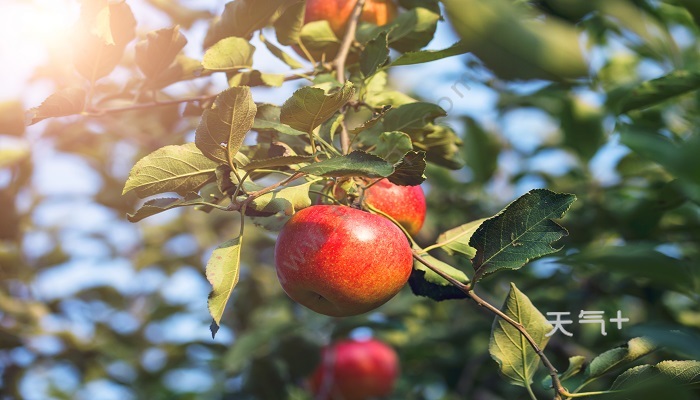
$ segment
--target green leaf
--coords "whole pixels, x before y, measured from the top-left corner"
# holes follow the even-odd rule
[[[114,3],[110,4],[106,2],[93,2],[91,6],[87,2],[83,2],[76,43],[74,43],[73,61],[77,71],[89,81],[93,83],[99,79],[107,75],[119,64],[126,46],[135,36],[136,21],[129,5],[125,2]]]
[[[200,205],[204,205],[204,199],[195,193],[189,193],[183,198],[160,198],[149,200],[133,214],[127,214],[127,219],[133,223],[137,222],[146,218],[171,209],[180,207]]]
[[[135,51],[135,60],[138,67],[148,79],[154,79],[168,68],[174,61],[179,52],[184,48],[187,43],[187,39],[181,34],[177,26],[172,28],[162,29],[148,33],[146,39],[138,42]]]
[[[224,243],[215,249],[206,266],[206,275],[207,279],[212,286],[212,290],[209,295],[208,302],[209,312],[213,319],[212,328],[212,337],[214,337],[219,326],[226,305],[232,292],[239,280],[240,268],[240,251],[242,238],[239,237]]]
[[[390,110],[385,115],[382,125],[383,131],[401,131],[409,134],[416,133],[421,133],[426,125],[433,122],[436,118],[446,116],[445,110],[435,104],[423,102],[415,102],[413,103],[405,104]]]
[[[329,118],[352,98],[354,91],[352,84],[348,82],[341,88],[335,92],[330,94],[326,94],[323,89],[312,87],[304,87],[296,91],[282,106],[280,118],[281,122],[288,125],[297,130],[309,133],[318,126]]]
[[[394,166],[386,161],[374,155],[356,150],[348,154],[314,163],[300,169],[299,171],[306,174],[327,177],[350,177],[354,176],[370,178],[382,178],[387,177],[394,172]]]
[[[308,156],[293,155],[289,156],[285,156],[275,157],[263,159],[256,159],[252,161],[243,167],[243,170],[248,171],[252,171],[258,169],[266,169],[292,165],[302,163],[309,162],[313,160],[315,156]]]
[[[286,64],[293,69],[298,69],[303,67],[303,65],[295,59],[273,43],[265,39],[264,35],[260,35],[260,39],[265,45],[268,50],[277,58]]]
[[[449,230],[439,235],[437,241],[436,245],[446,251],[448,254],[453,255],[455,252],[460,253],[466,256],[470,259],[474,258],[477,250],[471,246],[469,244],[471,238],[474,233],[486,219],[479,219]]]
[[[481,125],[472,118],[465,118],[467,127],[465,137],[465,142],[463,148],[464,160],[469,167],[473,174],[475,181],[483,184],[490,180],[497,169],[498,165],[498,157],[501,146],[495,136],[483,129]],[[447,159],[453,158],[457,145],[453,148],[445,148],[445,153],[443,157]],[[446,138],[459,140],[456,136],[452,137],[448,134],[445,134]]]
[[[21,102],[17,101],[4,101],[0,103],[0,134],[4,134],[16,136],[20,136],[24,134],[25,128],[25,113]]]
[[[248,131],[252,128],[257,109],[252,97],[249,87],[242,86],[229,88],[218,95],[212,107],[205,111],[196,130],[195,143],[202,153],[213,160],[225,164],[234,159],[239,150]]]
[[[468,298],[466,294],[439,275],[421,263],[414,260],[413,270],[409,279],[409,284],[412,290],[415,295],[427,297],[437,301]],[[434,266],[452,277],[465,284],[469,283],[469,279],[464,272],[427,254],[423,254],[421,257]]]
[[[395,185],[405,186],[413,186],[420,185],[426,178],[424,174],[426,168],[425,153],[421,151],[408,151],[398,163],[394,165],[394,172],[386,178]]]
[[[395,131],[393,132],[385,132],[380,135],[377,140],[376,147],[373,153],[386,160],[394,163],[400,161],[407,152],[413,150],[413,147],[410,136],[402,132]]]
[[[252,0],[235,0],[227,3],[221,17],[212,24],[206,35],[204,42],[204,48],[209,47],[224,38],[231,37],[249,38],[253,32],[266,26],[277,12],[288,4],[287,0],[268,0],[264,1]]]
[[[276,132],[296,136],[307,136],[306,132],[296,130],[285,124],[280,123],[281,108],[271,104],[261,104],[258,108],[252,129],[263,132]]]
[[[311,206],[311,200],[309,194],[310,186],[316,181],[312,181],[301,185],[285,187],[285,188],[271,192],[256,198],[250,203],[249,208],[246,213],[255,216],[270,216],[282,211],[288,216],[292,215],[298,210]]]
[[[319,21],[315,21],[305,24],[301,30],[300,39],[303,44],[309,51],[316,52],[325,52],[328,59],[337,53],[340,46],[340,41],[333,31],[328,21],[324,20]]]
[[[374,74],[378,68],[385,64],[389,57],[388,38],[388,32],[380,32],[378,36],[368,42],[360,56],[360,70],[365,77],[368,77]]]
[[[655,365],[648,364],[634,367],[626,371],[617,378],[611,386],[610,390],[614,390],[633,389],[638,390],[642,387],[647,387],[657,384],[694,385],[700,383],[700,361],[692,360],[686,360],[684,361],[662,361]]]
[[[420,49],[428,44],[433,38],[440,18],[440,14],[424,7],[417,7],[401,13],[390,23],[384,26],[373,26],[368,29],[359,29],[357,34],[359,42],[366,42],[375,37],[382,31],[389,31],[389,35],[388,40],[391,45],[391,47],[401,52],[408,52]]]
[[[252,127],[252,129],[259,131],[273,131],[289,135],[298,136],[306,136],[307,133],[294,129],[287,125],[282,123],[264,120],[256,118]]]
[[[613,89],[608,95],[607,105],[611,109],[620,114],[628,113],[633,110],[637,110],[647,108],[678,96],[690,93],[700,89],[700,72],[684,70],[676,70],[664,76],[634,85],[626,85]]]
[[[499,365],[501,374],[512,384],[520,386],[529,387],[540,363],[540,359],[528,342],[517,329],[499,317],[496,317],[493,326],[489,346],[490,355]],[[547,335],[553,328],[525,294],[518,290],[515,284],[511,283],[510,291],[504,305],[501,309],[506,315],[523,325],[541,349],[545,348],[549,340]]]
[[[284,75],[280,74],[263,73],[263,72],[256,70],[250,70],[241,72],[233,73],[228,80],[229,86],[247,86],[252,87],[257,86],[280,87],[284,82]]]
[[[464,144],[457,134],[449,127],[441,125],[431,125],[426,127],[426,132],[423,137],[419,142],[414,142],[414,147],[421,149],[426,151],[428,161],[446,168],[456,170],[460,169],[464,166],[464,162],[460,157],[460,147]]]
[[[127,180],[122,195],[132,190],[142,198],[160,193],[173,192],[184,195],[190,192],[195,192],[203,185],[215,179],[215,172],[217,164],[204,156],[194,143],[166,146],[157,150],[138,161],[132,169]]]
[[[627,344],[621,346],[607,351],[594,358],[586,368],[585,375],[587,379],[596,378],[601,376],[609,372],[622,365],[630,363],[656,350],[657,346],[646,338],[640,337],[629,340]]]
[[[144,88],[153,89],[160,89],[170,85],[181,81],[190,80],[210,75],[212,71],[204,70],[200,61],[196,59],[179,54],[171,65],[156,77],[156,78],[146,81]]]
[[[595,155],[606,140],[605,132],[603,124],[603,120],[604,114],[601,108],[586,101],[576,96],[569,96],[571,97],[562,102],[562,110],[560,115],[561,123],[561,129],[564,134],[564,144],[582,156],[584,159],[589,160]]]
[[[495,216],[484,221],[470,239],[469,245],[477,249],[476,257],[472,260],[476,274],[473,280],[477,281],[487,275],[502,269],[519,269],[532,259],[558,251],[552,247],[552,243],[569,234],[566,230],[551,219],[562,218],[577,197],[570,194],[558,194],[545,189],[537,189],[529,192],[513,202]]]
[[[27,111],[27,117],[30,125],[34,124],[42,120],[49,118],[65,116],[78,114],[82,112],[85,104],[85,98],[86,94],[83,89],[70,87],[61,90],[51,95],[38,107],[33,108]]]
[[[630,244],[623,246],[607,246],[584,249],[579,253],[562,258],[561,262],[568,265],[577,266],[593,266],[597,271],[617,272],[634,279],[643,279],[651,282],[656,286],[660,286],[683,293],[690,294],[697,293],[698,281],[694,266],[686,261],[667,256],[655,250],[652,246],[644,244]],[[661,264],[664,268],[658,268]]]
[[[460,41],[445,49],[439,50],[426,50],[404,53],[395,60],[391,62],[390,66],[397,66],[419,64],[425,63],[438,60],[445,58],[463,54],[469,51],[464,42]]]
[[[216,71],[235,71],[246,68],[252,67],[253,63],[253,54],[255,50],[254,46],[250,44],[247,40],[239,37],[228,37],[219,41],[211,47],[207,49],[203,57],[202,64],[205,69]]]
[[[670,324],[643,324],[631,327],[629,334],[643,336],[648,338],[659,347],[663,347],[665,351],[672,351],[684,357],[696,359],[700,359],[700,347],[697,346],[700,341],[700,334],[688,328]]]
[[[462,42],[466,49],[476,55],[501,78],[510,79],[536,79],[563,80],[585,76],[589,71],[583,55],[579,32],[574,26],[554,18],[526,20],[528,13],[523,11],[523,7],[507,0],[443,0],[452,25],[462,38]]]
[[[279,18],[274,23],[276,37],[278,42],[283,45],[292,45],[298,43],[300,39],[301,30],[304,24],[304,19],[306,4],[306,0],[298,1],[295,4],[289,5]]]
[[[675,143],[663,135],[643,130],[636,130],[635,126],[621,131],[621,142],[643,157],[658,163],[675,176],[700,185],[700,158],[696,157],[700,150],[700,135],[695,135],[690,137],[684,141],[679,143]]]

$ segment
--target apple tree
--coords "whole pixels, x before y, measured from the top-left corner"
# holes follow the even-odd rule
[[[700,9],[691,1],[590,1],[428,0],[424,1],[232,0],[212,14],[187,2],[83,0],[70,61],[58,53],[33,75],[32,82],[52,81],[57,90],[24,114],[20,103],[3,103],[0,131],[12,146],[0,148],[1,221],[0,366],[3,398],[70,398],[89,396],[91,383],[100,382],[123,398],[209,398],[298,399],[326,398],[309,390],[309,376],[326,362],[320,348],[342,338],[374,335],[397,349],[401,375],[388,399],[621,398],[697,398],[700,373],[700,169],[698,123]],[[99,187],[67,203],[100,208],[100,229],[49,218],[42,209],[67,199],[43,190],[38,174],[54,153],[63,154],[95,176]],[[40,287],[67,266],[80,261],[82,247],[100,249],[94,259],[126,264],[130,283],[104,282],[61,295],[42,296]],[[176,275],[208,282],[207,294],[193,299],[181,291],[164,294]],[[168,23],[153,30],[142,29],[139,12],[163,14]],[[44,369],[70,375],[72,384],[50,376],[42,389],[30,387]],[[198,322],[197,334],[186,336],[177,321],[185,316]],[[397,76],[425,82],[411,89]],[[471,96],[490,104],[465,106]],[[31,248],[43,240],[43,252]]]

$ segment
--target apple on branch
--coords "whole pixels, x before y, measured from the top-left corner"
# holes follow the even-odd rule
[[[298,211],[282,228],[275,246],[275,261],[277,274],[282,287],[293,300],[319,313],[337,317],[357,315],[373,310],[391,299],[407,282],[413,266],[411,247],[404,233],[392,222],[381,216],[346,206],[328,205],[315,205]]]
[[[368,340],[344,340],[323,348],[321,362],[312,375],[309,381],[309,386],[316,400],[364,400],[388,396],[392,391],[399,374],[399,360],[395,351],[386,344],[375,339]]]

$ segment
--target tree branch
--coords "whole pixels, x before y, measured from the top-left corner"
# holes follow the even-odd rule
[[[457,280],[444,272],[427,261],[421,256],[422,252],[413,249],[413,258],[430,269],[458,288],[473,300],[480,306],[484,307],[517,329],[520,333],[528,342],[539,357],[544,365],[548,370],[552,380],[553,387],[555,391],[555,400],[559,400],[563,397],[570,397],[570,393],[563,386],[558,376],[558,372],[546,356],[542,350],[522,324],[506,315],[502,311],[481,298],[473,290],[470,284],[465,284]]]
[[[354,41],[358,23],[362,13],[366,0],[358,0],[350,17],[346,32],[337,55],[333,63],[335,69],[337,73],[337,78],[340,83],[344,84],[346,80],[345,71],[347,59],[353,41]],[[341,134],[340,136],[341,146],[343,154],[349,153],[350,147],[350,143],[349,134],[344,121],[341,125]]]
[[[208,101],[217,97],[220,93],[214,94],[204,95],[188,98],[175,99],[164,101],[157,101],[132,105],[123,107],[87,110],[81,113],[81,115],[98,117],[108,114],[147,109],[197,101]],[[309,75],[313,75],[315,71],[306,71],[308,72],[294,73],[284,77],[285,82],[301,79],[307,79]]]

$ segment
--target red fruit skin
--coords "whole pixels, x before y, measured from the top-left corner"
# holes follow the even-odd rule
[[[371,311],[389,300],[405,285],[412,270],[412,250],[406,238],[399,228],[385,218],[346,206],[316,205],[300,210],[285,224],[278,237],[275,248],[275,260],[277,275],[281,285],[290,298],[316,312],[337,317],[356,315]]]
[[[398,358],[394,350],[382,342],[373,339],[365,341],[347,340],[339,342],[332,346],[324,348],[322,355],[322,361],[313,374],[309,382],[315,400],[363,400],[388,396],[392,392],[395,382],[399,375],[399,365]]]
[[[400,186],[392,183],[386,179],[383,179],[370,187],[365,193],[365,203],[388,215],[401,224],[411,236],[416,235],[422,227],[426,216],[426,204],[424,192],[420,186]]]
[[[333,30],[338,37],[342,37],[345,31],[347,23],[357,0],[307,0],[304,23],[321,20],[328,20]],[[396,16],[398,11],[396,5],[390,0],[368,0],[363,9],[361,20],[379,25],[384,25],[393,20]]]

